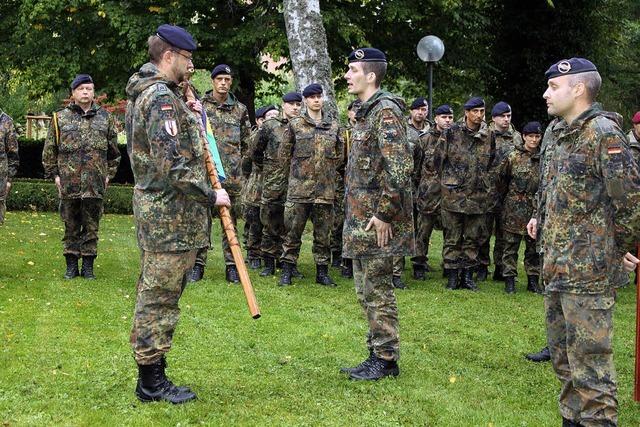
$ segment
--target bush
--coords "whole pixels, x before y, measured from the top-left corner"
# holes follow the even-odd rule
[[[54,183],[50,181],[31,179],[17,179],[12,182],[12,186],[10,194],[7,200],[7,209],[12,210],[53,211],[57,211],[59,207],[59,202],[57,189]],[[132,214],[132,198],[133,190],[132,186],[115,184],[108,187],[104,200],[104,209],[106,213],[123,214]]]

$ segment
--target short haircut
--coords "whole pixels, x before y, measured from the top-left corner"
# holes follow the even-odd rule
[[[164,52],[173,49],[171,45],[156,35],[153,35],[148,38],[147,42],[148,46],[148,52],[151,62],[155,64],[158,64]]]
[[[600,90],[602,82],[602,79],[598,71],[590,71],[582,73],[573,74],[569,82],[570,87],[574,87],[577,83],[584,83],[587,95],[589,101],[594,102]]]
[[[371,62],[367,61],[365,62],[361,62],[363,70],[365,74],[372,72],[376,75],[375,84],[376,87],[380,87],[382,81],[386,73],[387,69],[387,62]]]

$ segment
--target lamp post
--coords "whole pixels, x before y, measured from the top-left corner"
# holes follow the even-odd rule
[[[429,89],[428,93],[429,101],[428,100],[429,108],[429,119],[432,120],[433,116],[432,100],[433,90],[433,64],[439,61],[443,57],[445,49],[444,44],[441,39],[433,35],[424,36],[418,43],[417,48],[417,53],[420,59],[427,64],[428,70],[428,77]]]

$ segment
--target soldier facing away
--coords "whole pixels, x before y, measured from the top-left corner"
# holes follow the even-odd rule
[[[115,176],[120,160],[120,153],[117,146],[117,131],[114,117],[104,109],[94,103],[94,82],[89,74],[78,74],[71,84],[71,88],[73,101],[65,108],[54,113],[43,150],[42,160],[46,176],[54,179],[60,198],[60,214],[65,226],[63,254],[66,260],[65,279],[71,279],[79,275],[87,279],[95,279],[93,267],[97,252],[99,222],[103,211],[103,199],[110,180]],[[82,272],[78,271],[78,260],[82,257]]]
[[[0,226],[4,223],[6,208],[6,202],[11,186],[11,179],[17,172],[19,164],[19,157],[17,137],[15,127],[12,119],[4,112],[0,110]]]

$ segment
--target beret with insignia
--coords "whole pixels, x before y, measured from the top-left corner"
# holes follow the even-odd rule
[[[491,112],[492,117],[500,116],[501,115],[506,113],[510,113],[512,112],[511,108],[509,104],[503,101],[501,101],[494,105],[494,106]]]
[[[411,110],[416,109],[423,107],[428,106],[427,100],[423,97],[417,97],[413,102],[410,107]]]
[[[232,70],[231,69],[228,65],[224,64],[220,64],[216,66],[212,70],[211,74],[211,78],[214,78],[219,75],[222,74],[233,76]]]
[[[89,83],[93,83],[93,81],[90,75],[88,74],[78,74],[74,79],[71,84],[71,89],[74,90],[79,86],[83,84]]]
[[[549,79],[564,75],[573,74],[577,74],[586,72],[597,71],[596,66],[589,60],[582,58],[574,58],[561,60],[551,66],[545,73],[546,78]]]
[[[267,112],[271,111],[272,110],[276,110],[277,108],[273,105],[267,105],[269,106],[264,106],[256,110],[255,115],[256,119],[259,118],[264,118]]]
[[[321,94],[323,93],[323,89],[321,85],[316,83],[312,83],[305,87],[302,94],[304,97],[308,97],[314,95]]]
[[[640,111],[639,111],[635,113],[632,119],[632,123],[635,124],[636,124],[640,123]]]
[[[453,115],[454,113],[452,108],[447,104],[444,104],[437,107],[434,112],[435,115]]]
[[[184,29],[180,27],[167,24],[161,24],[156,31],[156,35],[166,42],[175,47],[183,50],[192,51],[196,51],[197,46],[192,36]]]
[[[542,127],[540,123],[536,121],[531,121],[533,122],[528,122],[523,128],[522,132],[524,135],[531,134],[542,134]]]
[[[381,51],[377,49],[373,48],[360,48],[353,51],[348,57],[349,63],[354,62],[387,62],[385,54]]]
[[[302,102],[302,95],[298,92],[289,92],[282,97],[282,101],[285,102]]]
[[[465,110],[469,110],[477,108],[483,108],[485,107],[485,103],[482,97],[472,97],[465,103],[463,107]]]

